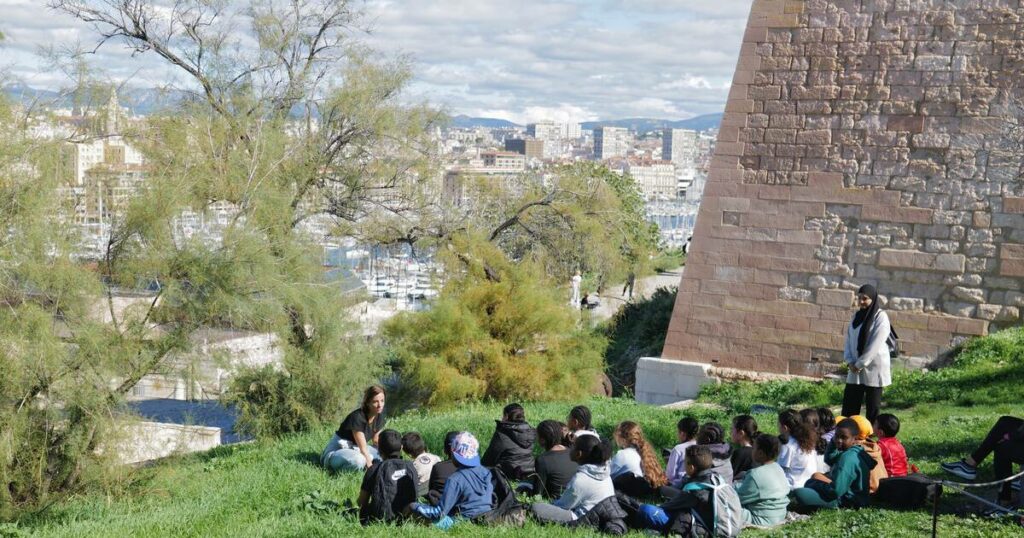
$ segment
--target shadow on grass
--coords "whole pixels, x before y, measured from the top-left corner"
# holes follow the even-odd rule
[[[323,469],[320,459],[320,454],[312,451],[299,451],[288,456],[289,460],[315,467],[319,469]]]

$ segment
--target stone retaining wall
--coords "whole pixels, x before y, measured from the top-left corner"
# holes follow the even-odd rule
[[[1024,302],[1024,181],[1020,178],[1024,139],[1024,9],[1017,0],[754,0],[662,357],[758,371],[819,376],[829,372],[841,359],[844,329],[850,318],[855,289],[865,283],[877,285],[908,355],[934,357],[962,339],[1018,322]]]

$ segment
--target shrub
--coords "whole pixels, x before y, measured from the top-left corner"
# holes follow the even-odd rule
[[[676,296],[676,288],[659,288],[649,297],[643,300],[627,304],[618,311],[610,321],[605,331],[610,344],[605,352],[606,372],[612,381],[615,395],[631,392],[635,383],[635,370],[638,359],[645,356],[656,357],[661,355]]]
[[[472,259],[487,259],[486,263],[472,262],[468,270],[457,274],[446,283],[439,300],[428,311],[401,314],[384,325],[382,333],[390,346],[405,395],[403,400],[433,407],[447,407],[484,398],[498,400],[520,399],[533,401],[582,397],[595,382],[603,367],[602,353],[606,345],[605,337],[576,327],[572,313],[556,290],[533,263],[524,260],[514,265],[484,246],[484,255]]]

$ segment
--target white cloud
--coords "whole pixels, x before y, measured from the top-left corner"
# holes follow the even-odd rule
[[[360,37],[366,44],[387,54],[411,54],[416,76],[409,98],[439,104],[453,113],[493,114],[520,122],[549,118],[582,121],[597,118],[668,116],[673,119],[722,110],[733,71],[751,0],[436,0],[429,2],[409,0],[369,0],[364,8],[371,32]],[[0,0],[0,29],[10,38],[0,54],[16,74],[36,84],[52,85],[58,80],[33,53],[40,45],[91,44],[96,38],[88,26],[51,11],[41,18],[38,3],[30,0]],[[115,81],[133,76],[136,83],[166,83],[175,72],[150,54],[132,56],[120,43],[109,43],[96,55],[96,61]]]

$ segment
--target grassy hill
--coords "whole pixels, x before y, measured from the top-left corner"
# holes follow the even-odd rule
[[[317,466],[317,457],[331,430],[327,429],[271,442],[223,447],[206,454],[172,459],[139,471],[124,491],[86,493],[18,524],[0,525],[0,536],[249,536],[443,536],[442,532],[420,526],[360,528],[356,522],[332,513],[329,503],[356,498],[360,476],[353,473],[330,476]],[[900,435],[912,460],[925,472],[939,477],[938,463],[965,455],[1002,414],[1021,415],[1024,373],[1024,331],[1012,330],[971,342],[952,366],[934,373],[899,373],[887,396],[904,425]],[[817,514],[810,520],[771,531],[744,532],[744,536],[808,536],[919,537],[931,532],[930,514],[922,512],[898,512],[874,508],[858,511],[831,511]],[[733,414],[748,411],[754,404],[768,406],[838,404],[839,385],[801,383],[733,384],[709,389],[702,398],[725,406],[725,410],[702,408],[689,413],[702,420],[714,419],[726,423]],[[472,404],[451,412],[407,415],[389,421],[389,428],[420,431],[435,452],[448,429],[469,429],[486,444],[502,404]],[[669,447],[674,441],[674,423],[684,413],[645,406],[623,399],[586,401],[593,409],[597,427],[606,435],[621,419],[639,420],[655,444]],[[1021,529],[999,521],[956,515],[963,499],[951,496],[945,499],[939,529],[941,536],[980,537],[1021,536]],[[529,523],[524,529],[463,527],[446,534],[458,536],[591,536]],[[564,418],[573,403],[526,404],[527,417],[533,424],[544,418]],[[775,413],[756,414],[763,431],[775,431]],[[990,460],[982,468],[982,478],[992,476]]]

